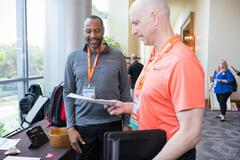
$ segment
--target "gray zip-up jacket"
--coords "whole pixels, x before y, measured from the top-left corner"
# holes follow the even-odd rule
[[[124,116],[114,116],[110,115],[108,111],[104,109],[103,105],[91,103],[66,97],[70,93],[74,93],[82,95],[83,86],[86,86],[88,83],[88,70],[87,47],[85,46],[83,50],[78,50],[70,54],[68,57],[65,68],[64,85],[64,98],[65,108],[67,119],[67,128],[75,126],[83,126],[100,124],[112,122],[120,120],[123,118],[124,126],[127,126],[129,122],[129,115],[125,114]],[[92,79],[91,83],[95,88],[95,98],[97,99],[120,100],[126,102],[131,101],[130,93],[129,89],[128,78],[125,59],[122,53],[115,49],[111,48],[106,45],[105,49],[100,53],[96,67]],[[91,52],[91,67],[97,54]]]

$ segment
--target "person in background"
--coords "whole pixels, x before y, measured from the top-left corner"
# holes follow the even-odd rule
[[[228,68],[227,62],[225,60],[221,59],[219,63],[219,67],[215,70],[212,81],[214,89],[214,93],[216,93],[216,95],[220,108],[221,114],[217,116],[218,119],[219,117],[221,121],[225,121],[225,117],[227,108],[227,101],[231,94],[232,94],[233,88],[232,89],[233,78],[234,78],[232,73],[231,72]]]
[[[129,89],[128,78],[125,59],[122,53],[115,49],[111,48],[106,44],[102,43],[104,32],[103,20],[97,16],[92,15],[86,18],[84,22],[84,33],[86,41],[85,47],[70,54],[68,57],[65,68],[64,89],[64,101],[67,120],[67,125],[68,133],[72,147],[77,153],[77,160],[103,160],[103,136],[106,131],[111,131],[122,130],[122,124],[124,127],[124,131],[127,127],[129,122],[129,115],[125,114],[124,116],[115,116],[111,115],[104,109],[103,105],[88,102],[81,100],[77,100],[66,97],[69,93],[74,93],[92,98],[101,99],[106,99],[110,100],[113,99],[127,102],[131,101]]]
[[[135,85],[134,92],[134,103],[118,101],[116,104],[107,108],[110,114],[117,115],[124,113],[131,113],[130,125],[136,129],[143,130],[160,129],[165,131],[167,135],[167,142],[163,148],[156,156],[153,160],[174,160],[178,159],[185,160],[192,160],[196,158],[196,154],[195,145],[199,142],[201,135],[202,122],[205,108],[204,73],[203,69],[196,56],[191,49],[180,41],[180,36],[174,34],[170,22],[170,10],[166,0],[135,0],[132,5],[130,11],[130,21],[132,25],[132,33],[143,41],[144,45],[149,45],[154,47]]]
[[[130,86],[130,90],[131,96],[133,96],[133,92],[136,81],[140,74],[143,68],[143,65],[142,64],[138,62],[138,59],[136,54],[132,54],[131,57],[131,64],[128,69],[128,75]]]

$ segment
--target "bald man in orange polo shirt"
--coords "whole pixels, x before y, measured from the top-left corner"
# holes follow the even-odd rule
[[[161,129],[167,132],[167,142],[163,149],[157,154],[154,160],[195,159],[196,155],[195,147],[200,139],[203,115],[205,106],[204,87],[204,72],[198,60],[193,52],[185,45],[181,42],[179,36],[175,35],[170,24],[170,11],[166,0],[136,0],[132,5],[130,11],[130,21],[132,25],[132,33],[143,41],[144,45],[152,45],[154,48],[136,83],[134,91],[134,103],[124,102],[119,102],[114,105],[109,107],[108,110],[112,115],[118,115],[124,113],[132,113],[133,117],[137,117],[135,127],[141,130]]]

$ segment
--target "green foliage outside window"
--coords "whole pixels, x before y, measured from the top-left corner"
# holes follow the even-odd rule
[[[18,67],[23,65],[23,61],[22,54],[17,50],[17,46],[16,43],[12,43],[14,44],[0,44],[0,80],[6,80],[23,77],[24,76],[20,74],[22,69]],[[43,75],[43,55],[42,51],[40,47],[36,46],[29,45],[28,48],[29,58],[28,56],[29,64],[28,62],[29,75],[32,76],[39,76]],[[0,107],[5,106],[6,106],[5,102],[8,101],[13,101],[15,100],[18,93],[18,83],[9,83],[5,84],[1,84],[0,87]],[[9,132],[9,126],[6,127],[7,124],[0,122],[0,137],[4,136],[5,135]]]
[[[0,74],[0,78],[9,79],[14,77],[15,75],[16,77],[17,68],[16,70],[17,63],[16,48],[16,44],[11,44],[13,45],[1,45],[0,48],[0,70],[1,70]]]
[[[0,45],[0,80],[3,80],[17,78],[21,78],[22,76],[17,73],[18,69],[18,64],[21,60],[22,62],[21,56],[17,55],[20,54],[16,49],[17,47],[15,43],[13,44],[4,44]],[[37,46],[31,46],[31,44],[28,48],[29,58],[29,75],[32,76],[38,76],[43,75],[43,54],[41,49]],[[0,85],[0,98],[2,98],[17,93],[17,83],[10,83],[12,84]],[[20,58],[19,60],[17,59]]]
[[[37,46],[29,46],[29,50],[28,51],[30,58],[29,64],[30,66],[29,65],[30,70],[28,71],[30,71],[30,75],[32,76],[36,76],[43,75],[43,53],[41,49]]]
[[[16,44],[12,44],[10,45],[0,45],[0,71],[1,69],[0,75],[0,79],[7,79],[16,78],[17,74],[17,55]],[[29,67],[30,75],[34,75],[34,76],[43,74],[43,54],[41,50],[38,46],[29,46],[29,51],[28,51],[30,58]]]
[[[4,52],[0,52],[0,65],[3,64],[3,63],[5,60],[6,59],[5,54]]]
[[[4,124],[0,122],[0,137],[1,137],[6,134],[6,131],[4,129]]]

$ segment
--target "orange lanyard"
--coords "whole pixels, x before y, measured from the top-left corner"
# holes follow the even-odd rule
[[[155,63],[165,55],[174,45],[174,44],[180,40],[180,36],[178,35],[177,35],[173,37],[168,40],[168,41],[163,47],[160,52],[159,56],[156,56],[156,51],[157,50],[153,49],[153,54],[151,54],[150,59],[149,57],[148,61],[146,65],[146,68],[144,68],[143,72],[140,76],[139,78],[139,82],[136,87],[137,90],[141,91],[142,88],[147,75],[150,70],[154,67]]]
[[[89,47],[87,51],[88,55],[88,81],[90,85],[92,78],[95,71],[95,70],[99,56],[99,53],[102,49],[103,51],[104,46],[102,43],[98,50],[97,52],[98,52],[94,60],[93,66],[91,68],[91,52]]]

